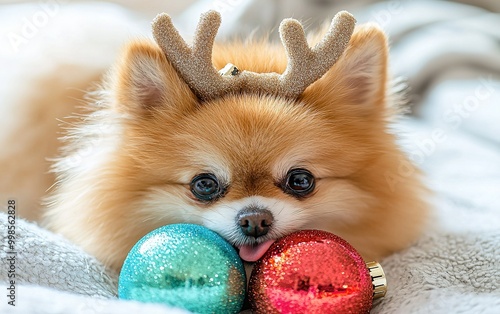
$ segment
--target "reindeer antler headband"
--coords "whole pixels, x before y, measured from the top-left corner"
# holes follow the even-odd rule
[[[213,99],[234,92],[253,92],[270,94],[290,98],[298,98],[306,88],[317,80],[329,70],[343,53],[347,46],[354,29],[355,19],[350,13],[343,11],[336,14],[327,33],[321,41],[312,48],[308,45],[302,25],[295,19],[286,19],[281,22],[279,30],[281,40],[285,48],[288,60],[287,68],[282,74],[274,73],[257,73],[249,71],[233,71],[232,75],[221,75],[214,67],[212,63],[212,51],[215,37],[221,22],[220,13],[213,11],[209,11],[202,15],[196,30],[192,46],[188,46],[173,25],[170,17],[164,13],[158,15],[152,23],[154,38],[174,67],[198,97],[204,100]]]

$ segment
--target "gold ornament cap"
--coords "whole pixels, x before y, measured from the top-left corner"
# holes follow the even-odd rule
[[[373,291],[373,300],[381,298],[385,296],[387,291],[387,282],[385,274],[381,266],[378,262],[367,262],[366,264],[370,275],[372,279]]]

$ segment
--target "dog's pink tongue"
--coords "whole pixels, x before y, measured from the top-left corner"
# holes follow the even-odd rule
[[[245,261],[250,262],[254,262],[260,259],[266,252],[269,248],[275,241],[276,240],[269,240],[262,243],[255,245],[244,245],[239,247],[239,254],[241,258]]]

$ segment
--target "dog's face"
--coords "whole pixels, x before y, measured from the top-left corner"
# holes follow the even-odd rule
[[[246,94],[229,95],[210,101],[200,101],[172,67],[158,47],[147,43],[135,43],[129,47],[111,79],[110,88],[114,93],[110,110],[119,115],[120,134],[106,164],[97,171],[91,183],[96,188],[84,210],[75,217],[52,210],[53,226],[115,268],[120,267],[128,251],[141,236],[160,226],[173,223],[193,223],[203,225],[217,232],[240,249],[240,257],[251,262],[262,256],[273,240],[298,229],[323,229],[344,237],[366,257],[377,257],[407,244],[420,228],[425,206],[420,199],[421,186],[413,176],[398,177],[398,161],[406,160],[395,144],[393,136],[387,133],[387,44],[384,34],[376,27],[363,27],[356,30],[347,49],[336,65],[294,101],[267,95]],[[220,69],[229,61],[240,68],[260,72],[282,72],[286,66],[286,58],[280,48],[264,43],[255,43],[250,46],[219,46],[214,48],[214,65]],[[387,175],[397,176],[400,184],[390,185]],[[82,227],[93,220],[92,228]]]
[[[229,97],[199,105],[186,112],[184,117],[164,118],[141,123],[148,128],[139,127],[130,138],[135,144],[129,155],[134,157],[134,165],[141,169],[139,175],[144,182],[145,196],[140,206],[151,219],[202,224],[222,235],[233,244],[244,247],[242,255],[252,246],[257,255],[241,256],[248,260],[259,259],[258,244],[270,239],[276,239],[292,231],[307,227],[327,226],[331,230],[340,225],[354,222],[364,215],[368,195],[364,193],[348,177],[359,170],[370,153],[355,146],[366,146],[354,131],[349,136],[349,130],[312,107],[303,104],[276,98],[248,95]]]

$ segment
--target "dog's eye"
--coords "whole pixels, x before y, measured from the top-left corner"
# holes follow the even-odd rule
[[[293,169],[288,172],[284,183],[282,186],[285,193],[291,194],[298,197],[302,197],[308,195],[314,190],[315,184],[314,175],[313,177],[312,173],[305,169]]]
[[[205,201],[212,201],[222,196],[224,190],[221,186],[216,176],[212,174],[208,173],[204,173],[198,175],[193,178],[190,185],[192,194],[200,200]]]

